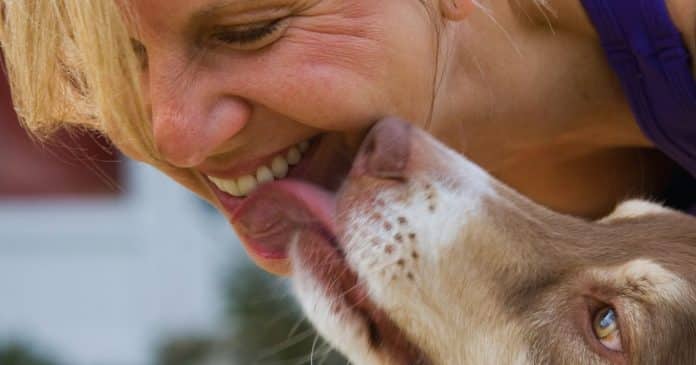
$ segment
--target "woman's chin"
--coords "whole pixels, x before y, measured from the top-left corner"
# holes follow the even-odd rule
[[[249,256],[252,260],[258,267],[271,274],[279,276],[290,276],[292,273],[290,260],[286,258],[287,259],[270,259],[259,257],[248,251],[249,252]]]

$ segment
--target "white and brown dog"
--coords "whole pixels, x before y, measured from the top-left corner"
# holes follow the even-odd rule
[[[506,187],[471,162],[442,145],[425,133],[393,119],[380,122],[369,134],[341,191],[334,195],[302,182],[282,181],[262,187],[256,196],[282,203],[285,214],[298,230],[291,248],[295,294],[318,331],[356,365],[568,364],[696,364],[696,218],[644,201],[627,201],[601,221],[592,222],[550,212]]]

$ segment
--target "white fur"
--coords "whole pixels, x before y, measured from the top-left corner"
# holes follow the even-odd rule
[[[627,287],[636,288],[635,291],[639,292],[654,303],[661,302],[676,305],[683,301],[689,290],[688,284],[680,277],[656,263],[648,259],[636,259],[616,267],[604,269],[595,269],[590,271],[597,282],[605,282],[612,287],[621,288]]]
[[[632,199],[624,202],[617,206],[611,214],[599,221],[601,223],[608,223],[620,219],[624,219],[637,218],[643,216],[658,214],[664,214],[673,212],[674,211],[659,204],[644,200],[636,199]]]
[[[356,316],[342,303],[338,299],[327,295],[323,285],[316,280],[314,276],[300,265],[293,268],[294,274],[293,287],[296,297],[301,299],[300,303],[319,333],[333,346],[342,352],[350,354],[351,361],[355,364],[376,365],[382,365],[386,364],[385,360],[378,354],[370,350],[369,342],[366,329],[361,320]],[[341,308],[338,314],[332,311],[333,305]]]

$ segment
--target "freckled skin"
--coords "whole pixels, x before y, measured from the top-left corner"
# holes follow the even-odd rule
[[[673,166],[656,154],[637,126],[578,1],[547,0],[558,16],[546,17],[531,0],[491,0],[488,5],[491,15],[477,9],[454,18],[439,10],[439,1],[425,0],[432,13],[419,0],[258,0],[223,9],[192,24],[190,16],[219,2],[215,0],[121,0],[132,7],[134,36],[144,45],[149,62],[142,78],[152,115],[154,140],[162,155],[174,166],[200,171],[229,169],[322,133],[335,133],[353,153],[358,148],[365,130],[382,117],[396,115],[426,129],[436,137],[490,172],[497,178],[538,203],[561,212],[593,217],[604,215],[622,198],[637,195],[658,197]],[[281,36],[261,49],[243,50],[196,41],[205,38],[205,29],[273,20],[273,11],[286,11],[288,24]],[[668,2],[673,14],[693,14],[696,2],[685,0]],[[684,31],[686,39],[693,39],[693,17],[678,16],[677,23]],[[438,204],[431,204],[428,211],[436,213]]]
[[[296,6],[288,28],[280,39],[265,49],[251,52],[240,52],[233,49],[202,50],[200,57],[192,61],[189,54],[191,32],[186,29],[187,16],[201,7],[210,4],[210,0],[183,1],[151,1],[133,2],[140,17],[140,41],[147,47],[148,57],[147,85],[151,99],[155,132],[160,130],[158,143],[165,151],[169,145],[175,146],[181,156],[198,155],[198,161],[188,161],[188,165],[204,168],[210,165],[224,165],[265,152],[327,130],[349,133],[369,126],[372,121],[390,114],[401,114],[413,121],[423,121],[427,116],[434,72],[434,48],[423,35],[432,33],[427,16],[418,9],[420,5],[405,6],[397,1],[374,2],[366,0],[354,1],[305,1]],[[236,115],[215,114],[214,110],[229,102],[230,98],[244,105],[252,113]],[[229,128],[213,138],[208,131],[221,124],[237,124],[238,128]],[[245,11],[231,11],[228,17],[231,23]],[[407,75],[411,70],[421,71],[405,79],[394,75]],[[401,57],[406,54],[418,54],[422,57]],[[410,27],[400,27],[401,22],[409,23]],[[422,104],[409,102],[413,100],[423,100]],[[398,27],[399,33],[389,30]],[[227,21],[216,21],[222,25]]]

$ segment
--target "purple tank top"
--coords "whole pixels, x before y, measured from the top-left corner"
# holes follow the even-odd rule
[[[672,21],[664,0],[581,0],[598,33],[610,63],[618,76],[640,127],[659,149],[685,169],[691,175],[683,177],[689,179],[683,200],[693,199],[696,191],[696,120],[696,85],[692,71],[691,57],[679,31]],[[692,207],[685,207],[696,215],[696,201],[691,201]]]

